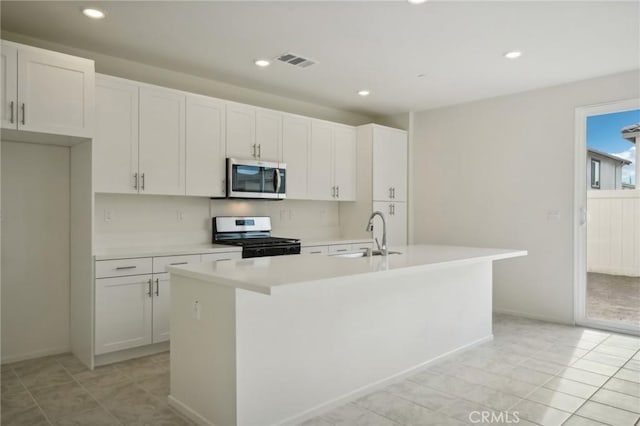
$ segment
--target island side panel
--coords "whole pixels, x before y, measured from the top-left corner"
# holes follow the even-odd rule
[[[285,286],[274,288],[270,296],[238,289],[236,305],[237,383],[238,425],[272,424],[304,419],[320,411],[345,402],[378,387],[384,382],[420,368],[442,355],[492,338],[492,266],[490,261],[447,267],[429,271],[400,270]]]
[[[229,425],[236,425],[235,300],[236,289],[172,274],[171,279],[171,340],[170,367],[171,379],[169,400],[172,406],[202,424]],[[199,314],[195,311],[194,304],[197,300],[199,305]]]

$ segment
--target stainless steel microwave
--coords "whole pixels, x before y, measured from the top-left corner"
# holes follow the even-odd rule
[[[227,198],[264,199],[286,199],[286,164],[282,163],[262,161],[227,158]]]

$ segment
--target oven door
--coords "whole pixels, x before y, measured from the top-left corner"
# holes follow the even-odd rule
[[[243,198],[280,199],[286,198],[286,165],[281,163],[249,160],[243,160],[227,158],[227,180],[228,184],[227,195],[230,198]]]

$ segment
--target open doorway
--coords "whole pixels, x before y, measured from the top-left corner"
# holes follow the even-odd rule
[[[578,209],[576,232],[576,322],[584,325],[640,334],[640,189],[638,185],[638,175],[637,146],[640,142],[640,99],[609,104],[579,108],[576,119],[576,205]]]

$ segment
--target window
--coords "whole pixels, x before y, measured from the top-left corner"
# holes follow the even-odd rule
[[[599,189],[600,187],[600,161],[595,159],[591,159],[591,188]]]

